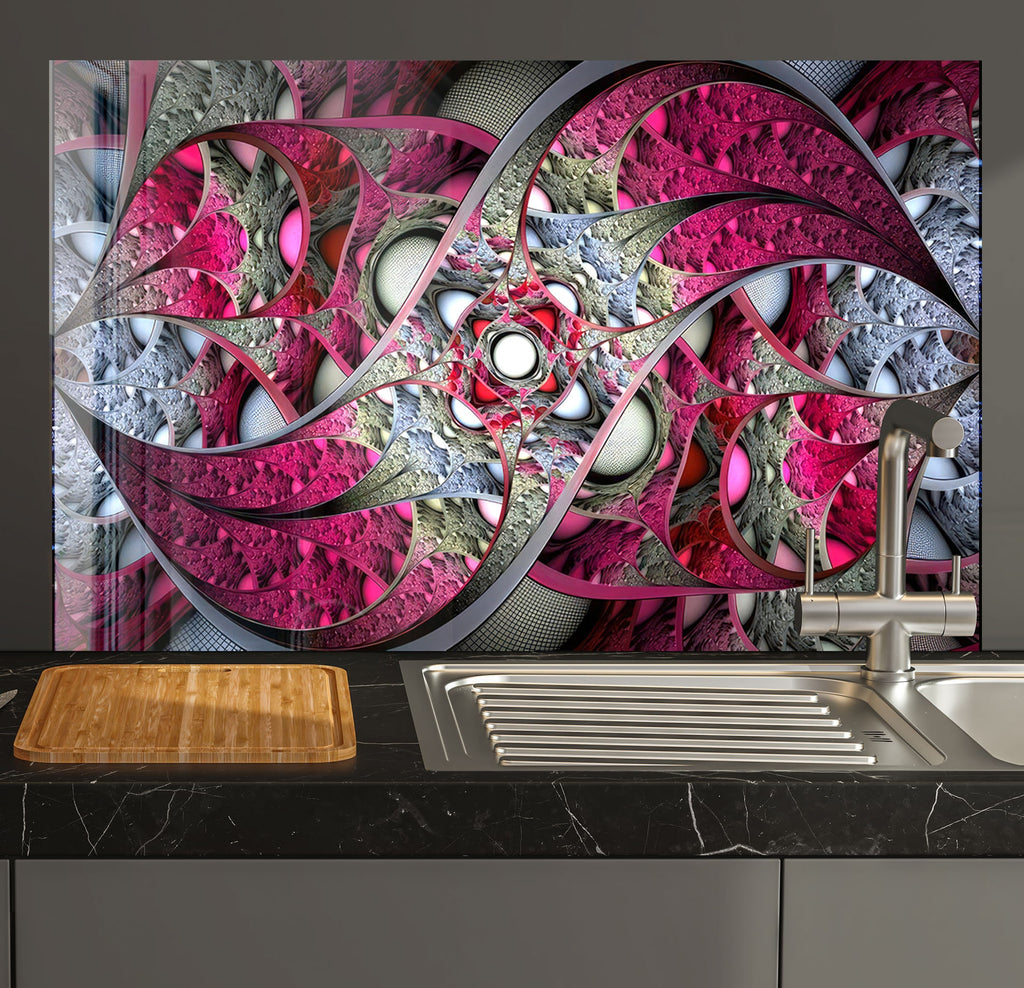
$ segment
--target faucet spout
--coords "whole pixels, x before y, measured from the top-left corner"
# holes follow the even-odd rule
[[[908,535],[907,506],[908,450],[910,437],[915,434],[928,442],[928,455],[954,456],[964,437],[964,429],[959,421],[908,399],[901,399],[892,403],[884,416],[880,432],[877,493],[877,590],[881,597],[894,600],[904,596],[906,579],[906,550]]]

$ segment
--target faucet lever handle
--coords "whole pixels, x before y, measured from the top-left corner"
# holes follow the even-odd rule
[[[962,557],[958,554],[953,554],[952,559],[951,588],[951,594],[958,595],[961,593],[961,567]]]
[[[805,531],[805,594],[809,596],[813,596],[814,588],[814,564],[815,542],[815,533],[813,528],[809,527]]]

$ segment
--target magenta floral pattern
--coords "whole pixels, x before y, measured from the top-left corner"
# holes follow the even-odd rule
[[[960,418],[967,435],[956,459],[923,463],[920,446],[911,452],[916,493],[907,577],[914,588],[947,586],[954,554],[964,557],[964,590],[979,588],[980,65],[975,62],[528,62],[81,61],[54,64],[54,283],[53,288],[55,647],[61,650],[321,650],[741,652],[857,648],[856,638],[798,638],[792,626],[808,527],[821,537],[814,566],[822,588],[856,590],[873,586],[877,428],[893,396],[906,395]],[[916,648],[977,649],[973,639],[915,639]]]

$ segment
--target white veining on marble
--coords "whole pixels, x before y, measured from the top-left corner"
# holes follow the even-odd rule
[[[740,843],[731,845],[731,846],[710,851],[702,852],[701,857],[707,857],[725,854],[735,851],[745,851],[760,856],[766,856],[767,852],[759,850],[749,845]]]
[[[593,835],[577,816],[569,805],[568,798],[566,797],[563,784],[553,782],[552,786],[559,795],[569,817],[571,826],[582,844],[584,843],[583,838],[583,834],[590,838],[594,845],[594,852],[599,855],[607,856]]]
[[[699,841],[702,853],[706,846],[704,837],[702,835],[697,822],[695,810],[693,803],[693,783],[687,783],[687,797],[690,814],[694,831]]]
[[[930,850],[930,834],[929,825],[937,805],[940,793],[944,788],[941,782],[936,787],[933,803],[925,820],[924,831],[926,849]]]
[[[982,814],[997,810],[1009,816],[1019,819],[1024,819],[1024,813],[1015,813],[1005,809],[999,809],[1009,803],[1018,802],[1024,799],[1024,795],[1018,793],[981,808],[976,807],[965,799],[945,790],[944,785],[940,783],[937,787],[936,794],[937,803],[939,790],[965,803],[973,811],[956,819],[929,830],[926,823],[926,840],[931,836],[952,827],[956,826]],[[929,812],[929,821],[932,816]]]
[[[91,854],[97,854],[97,849],[96,845],[92,838],[90,832],[80,811],[77,802],[75,789],[77,789],[73,783],[71,787],[72,803],[76,813],[91,849]]]

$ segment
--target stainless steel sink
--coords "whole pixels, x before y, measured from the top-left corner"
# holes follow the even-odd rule
[[[967,676],[929,680],[916,685],[919,692],[946,716],[994,757],[1015,765],[1024,765],[1024,678],[1012,678],[993,676],[979,679]]]
[[[471,771],[577,770],[762,770],[890,772],[927,771],[1012,771],[1024,762],[1024,734],[1016,726],[1024,711],[1024,665],[1000,665],[996,677],[990,665],[938,662],[920,664],[918,683],[863,684],[858,663],[647,662],[566,658],[549,660],[402,661],[401,666],[425,765],[430,770]],[[964,713],[979,695],[988,712],[978,716]],[[993,722],[1013,724],[1004,730],[993,728]],[[963,679],[965,669],[982,674]]]

